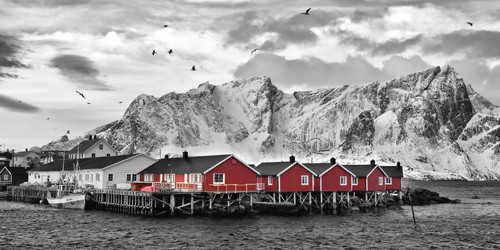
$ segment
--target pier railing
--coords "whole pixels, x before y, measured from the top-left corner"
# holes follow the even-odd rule
[[[210,184],[209,186],[217,188],[215,192],[220,193],[237,193],[244,192],[244,193],[260,191],[264,190],[264,186],[263,183],[249,183],[245,184]],[[211,190],[207,190],[208,192],[213,191]]]

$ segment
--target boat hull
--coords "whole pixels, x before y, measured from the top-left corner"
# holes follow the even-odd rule
[[[84,194],[73,194],[71,195],[67,195],[60,198],[47,198],[48,203],[51,207],[69,209],[75,209],[84,210],[85,206],[86,199],[86,195]]]

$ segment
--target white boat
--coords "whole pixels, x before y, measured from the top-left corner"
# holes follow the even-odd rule
[[[74,185],[69,185],[59,184],[61,185],[56,185],[57,189],[57,193],[55,197],[52,197],[50,191],[48,191],[47,200],[50,206],[58,208],[71,209],[78,209],[82,210],[85,209],[86,198],[86,194],[80,191],[73,189]]]

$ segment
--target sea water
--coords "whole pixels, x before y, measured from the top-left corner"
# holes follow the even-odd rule
[[[427,188],[451,199],[460,199],[463,203],[455,204],[442,204],[414,207],[417,224],[414,226],[410,206],[395,207],[368,212],[345,215],[313,215],[292,217],[259,215],[236,217],[185,217],[151,218],[99,211],[79,211],[55,209],[44,205],[0,201],[0,249],[194,249],[371,249],[375,248],[394,249],[458,249],[500,249],[500,182],[431,181],[427,182],[405,181],[404,186]],[[480,199],[471,199],[476,195]]]

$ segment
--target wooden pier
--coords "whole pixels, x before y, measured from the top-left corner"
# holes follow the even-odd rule
[[[283,214],[298,213],[336,214],[343,211],[348,211],[353,206],[360,206],[358,201],[363,199],[363,207],[374,207],[382,203],[384,198],[389,196],[388,192],[367,192],[363,193],[343,192],[302,192],[280,193],[244,192],[230,192],[226,193],[216,192],[178,192],[174,191],[154,192],[147,192],[110,189],[89,191],[90,196],[85,209],[90,209],[144,216],[179,215],[243,214],[250,212],[264,212],[276,209],[283,211],[287,208],[291,210]],[[50,189],[46,187],[14,187],[8,187],[7,197],[14,201],[37,203],[46,199],[47,194]],[[352,200],[357,200],[358,204],[354,204]]]

